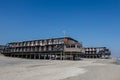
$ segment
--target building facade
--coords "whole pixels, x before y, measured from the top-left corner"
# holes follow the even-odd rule
[[[34,40],[26,41],[18,42],[14,42],[8,43],[8,47],[5,49],[4,54],[4,55],[8,56],[17,57],[25,58],[36,59],[59,59],[64,60],[68,59],[72,60],[75,59],[79,59],[80,57],[81,52],[82,54],[82,44],[80,43],[76,40],[70,37],[63,37],[61,38],[54,38],[44,39]]]
[[[110,50],[105,47],[88,47],[84,48],[81,43],[74,39],[70,37],[62,37],[60,38],[51,38],[45,39],[33,40],[18,42],[12,42],[7,44],[7,48],[6,46],[3,53],[5,56],[18,57],[22,58],[37,59],[53,59],[57,60],[55,59],[64,60],[78,60],[82,58],[109,58],[111,54]]]
[[[84,55],[81,56],[84,58],[109,58],[111,54],[111,52],[108,48],[104,47],[87,47],[82,49],[84,49]]]

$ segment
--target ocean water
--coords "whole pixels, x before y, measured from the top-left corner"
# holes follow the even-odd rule
[[[116,63],[120,65],[120,61],[119,59]]]

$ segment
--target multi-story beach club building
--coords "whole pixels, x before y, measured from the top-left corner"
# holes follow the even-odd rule
[[[70,37],[62,37],[60,38],[54,38],[44,39],[34,40],[26,41],[18,42],[14,42],[8,43],[8,47],[5,49],[4,54],[4,55],[8,56],[17,57],[25,58],[36,59],[60,59],[62,60],[69,59],[73,60],[71,59],[76,59],[80,58],[80,54],[82,53],[82,44],[80,43],[76,40]]]
[[[16,57],[24,58],[37,59],[52,59],[69,60],[76,60],[82,58],[110,58],[108,57],[112,54],[111,53],[106,47],[91,47],[83,48],[82,44],[76,40],[70,37],[63,37],[59,38],[53,38],[45,39],[33,40],[18,42],[12,42],[7,44],[7,46],[4,51],[3,54],[7,56]]]
[[[84,50],[84,54],[80,57],[87,58],[109,58],[111,54],[111,52],[108,48],[104,47],[85,47],[87,48],[83,48]]]

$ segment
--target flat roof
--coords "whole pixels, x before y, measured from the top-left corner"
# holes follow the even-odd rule
[[[7,44],[17,43],[24,42],[32,41],[43,40],[56,39],[61,39],[68,38],[77,42],[78,42],[78,41],[70,37],[60,37],[56,38],[45,38],[41,39],[29,40],[21,41],[15,42],[11,42]]]

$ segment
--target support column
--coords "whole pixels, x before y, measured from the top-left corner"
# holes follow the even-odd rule
[[[18,59],[19,58],[19,54],[17,54]]]
[[[32,59],[31,53],[30,55],[30,59]]]
[[[36,54],[34,54],[34,59],[36,59]]]
[[[44,55],[44,61],[46,59],[46,55]]]
[[[17,52],[17,56],[19,59],[19,54]]]
[[[72,54],[70,52],[70,60],[72,60]]]
[[[62,61],[62,53],[61,51],[60,58]]]
[[[23,54],[22,52],[21,58],[23,58]]]
[[[73,54],[71,52],[71,60],[73,60]]]
[[[56,53],[55,55],[55,61],[56,59]]]
[[[40,58],[40,54],[38,54],[39,60]]]
[[[27,53],[25,56],[26,60],[27,58]]]
[[[49,56],[51,61],[51,54]]]

